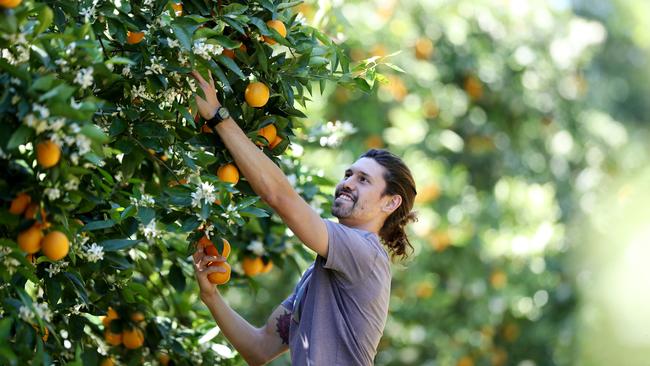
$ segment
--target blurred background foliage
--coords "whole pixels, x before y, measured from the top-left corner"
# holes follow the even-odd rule
[[[419,194],[416,207],[420,220],[410,228],[415,251],[409,261],[395,264],[389,317],[376,361],[376,365],[645,365],[650,352],[649,273],[643,261],[650,257],[648,141],[650,32],[650,4],[631,0],[528,0],[323,1],[298,4],[296,22],[313,25],[344,47],[353,61],[382,65],[368,69],[370,85],[358,84],[370,93],[331,84],[302,109],[308,118],[294,120],[295,136],[284,160],[285,171],[325,217],[329,214],[328,196],[348,165],[367,148],[387,148],[403,157],[415,175]],[[233,307],[254,324],[261,325],[274,307],[290,293],[300,274],[295,270],[278,270],[228,289],[227,297]],[[172,311],[157,313],[159,321],[178,327],[169,315],[191,311],[195,333],[208,333],[208,341],[217,334],[203,306],[196,303],[192,283],[183,291],[161,290]],[[312,258],[297,247],[275,217],[264,220],[273,228],[274,236],[288,239],[282,252],[304,269]],[[240,362],[221,341],[211,348],[230,363]],[[176,332],[196,346],[195,334],[185,329]],[[271,364],[278,366],[290,364],[286,354]],[[242,235],[234,245],[246,248],[248,238]]]
[[[346,166],[368,148],[386,147],[404,158],[416,177],[418,189],[417,210],[421,219],[411,227],[415,252],[410,261],[395,264],[390,313],[376,365],[644,365],[650,352],[647,282],[650,278],[641,258],[648,258],[648,164],[647,132],[650,38],[646,30],[650,15],[647,3],[631,1],[427,1],[368,1],[307,3],[299,7],[306,21],[328,30],[347,46],[352,59],[391,63],[378,68],[382,82],[375,84],[370,95],[342,87],[330,87],[323,98],[308,104],[303,163],[322,169],[324,177],[341,177]]]

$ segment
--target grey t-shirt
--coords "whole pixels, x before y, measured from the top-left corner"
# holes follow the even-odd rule
[[[327,260],[319,255],[313,264],[306,270],[294,291],[282,304],[292,315],[289,332],[289,347],[293,366],[317,366],[324,365],[333,366],[372,365],[385,325],[388,311],[391,277],[389,259],[376,234],[366,231],[352,228],[324,219],[327,227],[329,244]]]

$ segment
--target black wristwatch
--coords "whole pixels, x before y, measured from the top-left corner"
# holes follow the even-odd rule
[[[219,107],[218,107],[214,116],[210,119],[206,121],[206,123],[210,128],[214,128],[217,124],[231,116],[230,115],[229,112],[225,107],[221,106]]]

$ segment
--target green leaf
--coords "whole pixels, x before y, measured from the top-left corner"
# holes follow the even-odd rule
[[[7,144],[7,150],[12,150],[25,143],[29,140],[31,140],[33,134],[33,130],[29,127],[25,125],[21,125],[12,135]]]
[[[228,17],[224,17],[223,19],[225,23],[226,23],[240,33],[244,35],[248,35],[247,34],[242,25],[236,20]]]
[[[36,13],[38,14],[37,17],[39,24],[35,29],[33,35],[34,37],[39,34],[45,30],[51,25],[53,18],[53,12],[48,6],[44,5],[42,6],[36,6],[34,10],[38,9]]]
[[[242,4],[234,3],[232,4],[226,5],[222,7],[223,14],[226,15],[239,15],[243,14],[248,10],[248,6]]]
[[[145,207],[139,207],[138,210],[137,216],[140,220],[143,225],[148,225],[155,217],[156,212],[153,208]]]
[[[247,207],[242,209],[238,212],[243,216],[254,217],[268,217],[270,216],[268,212],[262,209],[255,207]]]
[[[173,264],[170,269],[168,278],[174,289],[180,293],[184,291],[186,287],[186,278],[181,269],[177,264]]]
[[[81,230],[84,231],[90,231],[109,228],[114,226],[115,225],[115,221],[111,220],[99,220],[97,221],[92,221],[86,224]]]
[[[81,129],[81,133],[85,135],[92,140],[99,143],[105,143],[109,141],[108,137],[101,128],[93,124],[85,124]]]
[[[174,20],[171,25],[173,31],[176,37],[179,41],[182,47],[187,51],[191,51],[192,47],[192,38],[194,33],[198,26],[195,22],[185,18],[186,17],[182,17]]]
[[[218,62],[225,66],[236,74],[239,78],[243,80],[247,78],[245,76],[237,64],[231,59],[225,56],[221,55],[218,55],[215,57]]]
[[[282,3],[277,6],[277,10],[278,12],[283,10],[286,9],[299,5],[305,1],[303,0],[297,0],[299,1],[294,1],[290,2]]]
[[[112,239],[110,240],[106,240],[98,243],[103,247],[105,252],[116,251],[129,248],[134,246],[140,242],[140,240],[120,239]]]

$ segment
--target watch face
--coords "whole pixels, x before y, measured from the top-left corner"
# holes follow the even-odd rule
[[[222,107],[220,108],[219,108],[217,112],[218,112],[219,116],[221,119],[225,119],[229,117],[229,113],[227,109],[223,107]]]

